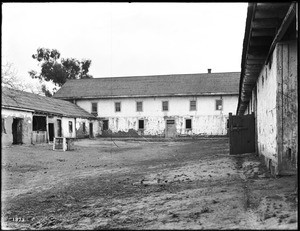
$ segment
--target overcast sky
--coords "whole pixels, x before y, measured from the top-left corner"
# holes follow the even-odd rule
[[[104,77],[193,73],[205,73],[209,67],[214,72],[240,72],[242,48],[246,19],[247,3],[3,3],[2,8],[2,56],[3,60],[13,63],[18,71],[18,75],[25,79],[29,78],[28,71],[34,69],[38,70],[37,61],[31,57],[39,47],[42,47],[59,50],[62,58],[91,59],[92,62],[90,72],[94,77]]]

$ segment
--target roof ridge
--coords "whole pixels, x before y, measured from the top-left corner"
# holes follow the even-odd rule
[[[201,75],[212,75],[219,74],[236,73],[242,73],[238,71],[234,72],[222,72],[204,73],[198,73],[180,74],[169,74],[151,75],[143,75],[129,76],[125,76],[107,77],[97,77],[86,79],[73,79],[67,80],[68,82],[71,81],[82,81],[91,80],[108,79],[112,79],[123,78],[121,79],[128,78],[135,78],[140,77],[138,78],[147,77],[161,77],[166,76],[164,77],[171,76],[178,76]]]

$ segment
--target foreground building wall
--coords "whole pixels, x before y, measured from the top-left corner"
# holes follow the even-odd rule
[[[275,50],[268,65],[265,65],[262,70],[257,81],[256,92],[253,92],[253,95],[256,95],[257,99],[256,123],[257,129],[257,152],[265,157],[265,160],[269,166],[278,166],[277,139],[278,134],[277,119],[277,114],[278,106],[277,99],[276,95],[278,90],[277,77],[277,60],[278,58]],[[252,104],[252,108],[254,108],[253,101]]]
[[[297,59],[297,41],[293,40],[295,41],[279,43],[276,48],[278,57],[277,63],[278,69],[277,68],[278,76],[277,80],[278,84],[277,98],[278,104],[278,115],[277,119],[278,127],[278,148],[280,168],[279,169],[280,172],[284,172],[288,169],[294,168],[297,166],[298,150],[298,102],[297,81],[298,77],[297,68],[298,64]]]
[[[258,78],[256,86],[252,92],[252,96],[245,114],[255,112],[256,118],[256,128],[257,150],[259,155],[264,156],[266,164],[275,174],[279,174],[293,168],[297,165],[298,151],[297,143],[298,129],[298,116],[297,79],[297,44],[294,40],[293,42],[278,43],[274,51],[268,64],[264,66]]]
[[[97,113],[101,122],[100,127],[102,136],[110,135],[127,136],[136,136],[140,135],[151,136],[166,136],[167,120],[174,120],[174,125],[169,125],[169,128],[174,127],[173,135],[227,135],[227,120],[229,112],[234,112],[237,104],[237,95],[231,96],[207,96],[185,97],[158,97],[136,98],[99,99],[91,100],[77,100],[76,104],[92,114],[92,103],[97,103]],[[216,110],[216,100],[223,100],[222,110]],[[163,112],[162,105],[162,101],[168,101],[168,110]],[[121,112],[115,112],[115,102],[121,103]],[[190,110],[190,101],[196,101],[196,110]],[[137,111],[137,102],[142,102],[142,111]],[[143,120],[143,129],[139,128],[140,124],[139,120]],[[191,121],[191,128],[187,128],[187,120]]]

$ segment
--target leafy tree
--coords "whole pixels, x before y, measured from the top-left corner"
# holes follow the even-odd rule
[[[48,81],[53,81],[54,84],[60,87],[69,79],[77,79],[94,78],[88,74],[90,65],[91,65],[91,60],[87,60],[83,59],[82,61],[72,58],[60,59],[60,52],[55,49],[38,48],[37,53],[32,55],[32,58],[37,60],[41,64],[41,69],[40,74],[33,70],[29,72],[30,76],[35,79],[43,80]],[[44,86],[43,91],[44,93],[47,90]]]

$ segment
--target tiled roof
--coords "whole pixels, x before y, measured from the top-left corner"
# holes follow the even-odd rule
[[[70,102],[58,99],[51,98],[38,95],[30,93],[17,90],[9,89],[11,88],[2,87],[2,107],[16,107],[16,108],[32,110],[39,112],[44,112],[52,114],[67,116],[71,117],[94,118],[95,117],[76,105]]]
[[[116,77],[112,78],[97,78],[89,79],[69,80],[62,86],[54,96],[56,98],[99,98],[122,97],[172,96],[181,95],[194,95],[217,94],[238,94],[240,73],[238,72],[230,72],[226,73],[216,73],[194,74],[157,75],[153,76]]]

